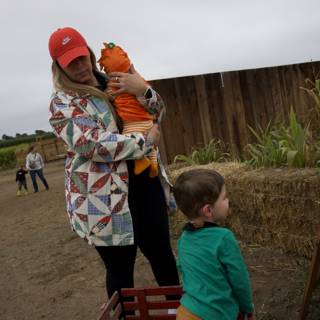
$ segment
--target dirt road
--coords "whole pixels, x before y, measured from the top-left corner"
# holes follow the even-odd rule
[[[105,300],[104,268],[95,250],[80,239],[71,231],[66,213],[63,189],[63,161],[46,165],[45,174],[50,186],[50,190],[37,193],[21,197],[16,197],[15,173],[11,170],[0,173],[0,218],[1,223],[0,246],[0,320],[37,320],[41,319],[52,320],[89,320],[97,318],[100,306]],[[305,278],[305,272],[309,262],[303,259],[287,255],[273,249],[244,245],[243,247],[252,279],[258,319],[268,320],[275,319],[296,319]],[[137,260],[135,277],[137,286],[155,285],[149,266],[141,254]],[[319,293],[314,298],[311,310],[313,315],[307,319],[320,319]],[[28,177],[29,190],[31,191],[31,182]],[[173,245],[175,242],[176,230],[174,230]]]

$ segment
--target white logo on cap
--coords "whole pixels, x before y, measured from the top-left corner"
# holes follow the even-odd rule
[[[71,42],[71,37],[67,36],[68,37],[63,38],[62,43],[62,45],[66,45],[70,40]]]

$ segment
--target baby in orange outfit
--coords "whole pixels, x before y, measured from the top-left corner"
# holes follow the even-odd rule
[[[117,112],[123,123],[123,134],[127,134],[135,132],[147,133],[152,128],[154,120],[156,120],[153,115],[149,114],[140,103],[134,95],[122,93],[117,95],[113,103]],[[104,43],[105,48],[101,50],[101,57],[98,61],[101,67],[107,74],[111,72],[123,72],[128,73],[131,65],[129,57],[123,49],[113,43]],[[157,150],[155,147],[148,155],[141,159],[135,160],[134,171],[135,174],[139,174],[149,167],[149,176],[154,177],[158,175]]]

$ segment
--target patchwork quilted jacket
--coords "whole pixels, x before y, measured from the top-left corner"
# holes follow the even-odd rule
[[[120,135],[113,115],[105,101],[99,98],[88,95],[84,97],[62,92],[55,92],[51,99],[49,121],[56,135],[61,138],[67,144],[68,150],[65,168],[65,186],[67,209],[72,228],[79,236],[86,239],[88,243],[97,246],[128,245],[134,242],[132,220],[128,205],[128,174],[126,160],[140,158],[152,150],[152,143],[141,134]],[[163,111],[164,105],[160,96],[152,89],[152,97],[148,99],[141,99],[141,102],[150,113],[156,115]],[[163,167],[160,162],[160,178],[170,205],[174,207],[174,201],[170,200],[170,187]]]

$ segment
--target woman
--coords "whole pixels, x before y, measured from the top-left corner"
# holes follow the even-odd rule
[[[106,267],[107,273],[106,281],[109,298],[117,290],[124,287],[134,287],[133,274],[137,248],[139,247],[150,263],[158,285],[177,285],[179,281],[174,257],[170,246],[168,220],[165,195],[169,195],[169,185],[163,169],[160,166],[161,177],[150,178],[147,171],[137,176],[133,174],[133,159],[139,159],[152,150],[153,146],[159,144],[160,134],[158,125],[154,125],[148,135],[136,134],[124,135],[119,132],[117,118],[105,92],[126,92],[135,95],[148,111],[159,119],[164,111],[164,105],[160,96],[151,88],[147,86],[141,76],[131,66],[131,73],[112,73],[113,87],[119,89],[115,91],[107,87],[107,78],[97,70],[95,56],[80,33],[72,28],[61,28],[52,34],[49,41],[49,49],[52,60],[53,81],[56,91],[52,97],[50,107],[50,122],[56,135],[63,139],[68,147],[66,166],[66,197],[68,214],[74,231],[96,248]]]
[[[35,193],[37,193],[39,190],[36,178],[37,175],[42,182],[46,190],[49,190],[49,186],[44,176],[43,171],[44,163],[41,155],[39,154],[34,146],[30,146],[28,154],[26,158],[26,167],[29,171]]]

